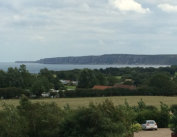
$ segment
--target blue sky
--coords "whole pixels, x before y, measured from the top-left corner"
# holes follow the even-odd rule
[[[52,57],[91,55],[95,55],[117,53],[144,54],[177,54],[177,1],[173,0],[0,0],[0,62],[23,60],[37,60],[41,58]]]

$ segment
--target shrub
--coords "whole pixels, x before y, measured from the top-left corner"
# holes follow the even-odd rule
[[[175,133],[176,135],[177,131],[177,112],[175,112],[172,117],[170,121],[170,127],[174,134]]]
[[[59,127],[58,126],[60,122],[62,117],[63,117],[62,112],[57,106],[56,104],[50,103],[52,104],[46,103],[30,103],[26,97],[22,97],[20,104],[17,108],[21,117],[24,117],[26,122],[27,122],[28,128],[28,137],[56,137],[59,131]]]
[[[142,130],[142,128],[140,124],[138,123],[134,124],[133,123],[132,127],[131,127],[133,132],[138,132]]]
[[[60,126],[60,132],[58,137],[60,136],[65,137],[127,137],[127,136],[130,132],[130,128],[131,122],[126,119],[125,113],[122,109],[116,108],[111,102],[107,101],[102,104],[96,105],[91,104],[88,108],[80,108],[72,113],[68,114],[64,119]],[[73,128],[68,128],[68,127],[72,127]]]
[[[3,108],[4,108],[3,111],[0,112],[0,137],[27,137],[27,131],[28,129],[27,124],[24,118],[24,117],[19,116],[17,109],[15,107],[11,106],[4,105]]]
[[[137,107],[133,107],[133,108],[137,115],[136,116],[136,122],[141,123],[141,124],[146,120],[155,120],[160,128],[167,128],[169,123],[170,116],[169,111],[169,109],[167,105],[161,102],[161,109],[159,110],[154,106],[148,106],[141,100],[140,100]]]
[[[153,111],[146,109],[144,110],[143,110],[139,112],[138,112],[136,120],[137,122],[143,124],[144,121],[147,120],[153,120],[157,121],[158,124],[158,119],[159,115],[158,111]]]
[[[175,105],[171,105],[170,109],[172,113],[177,112],[177,104],[173,104]]]
[[[157,123],[160,128],[167,128],[169,123],[170,119],[169,109],[167,105],[161,102],[161,109],[159,113],[158,119],[157,122],[159,123]]]
[[[22,89],[17,88],[13,87],[8,87],[10,88],[0,88],[0,97],[2,97],[6,99],[19,97],[23,94],[27,95],[30,94],[26,91],[25,91]]]

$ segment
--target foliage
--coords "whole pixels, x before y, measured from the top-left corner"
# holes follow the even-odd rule
[[[133,123],[132,127],[131,127],[133,132],[138,132],[142,130],[142,128],[140,124],[138,123],[134,124]]]
[[[27,91],[23,91],[25,90],[13,87],[9,87],[11,88],[0,88],[0,97],[6,99],[15,98],[19,97],[23,94],[27,95],[28,96],[29,96],[29,92]]]
[[[170,115],[168,106],[162,102],[161,101],[161,105],[160,114],[158,118],[159,126],[160,127],[164,128],[168,127],[168,126],[170,119]]]
[[[89,107],[78,108],[72,111],[68,105],[62,110],[54,104],[42,103],[31,103],[27,97],[23,96],[20,101],[20,105],[16,107],[4,105],[4,109],[0,111],[0,137],[60,137],[118,137],[126,137],[132,134],[131,128],[132,122],[129,112],[123,107],[119,106],[119,107],[115,106],[111,101],[107,100],[101,104],[96,105],[94,104],[90,104]]]
[[[164,92],[171,92],[176,90],[176,85],[172,82],[174,81],[170,80],[170,76],[169,76],[165,74],[156,74],[150,79],[149,84],[150,85],[148,86],[153,87],[158,90]]]
[[[94,97],[111,96],[172,96],[177,94],[177,91],[171,92],[162,92],[152,88],[138,88],[133,90],[121,88],[112,88],[110,89],[101,90],[89,89],[77,89],[74,91],[68,91],[64,92],[64,97]]]
[[[102,104],[96,105],[92,104],[87,108],[80,108],[72,113],[71,113],[65,117],[65,118],[61,124],[60,135],[63,137],[112,137],[125,137],[127,134],[130,128],[131,123],[127,119],[127,118],[124,114],[125,112],[121,109],[115,107],[111,102],[107,100]],[[73,127],[68,129],[67,130],[68,127]]]
[[[96,104],[90,103],[89,107],[82,107],[74,109],[71,109],[69,105],[67,105],[62,109],[58,108],[56,104],[52,103],[31,103],[27,97],[23,96],[20,101],[19,105],[16,107],[8,105],[4,105],[2,110],[0,110],[0,137],[17,137],[15,136],[24,137],[79,137],[91,137],[89,136],[98,137],[130,137],[134,134],[132,133],[140,130],[140,126],[138,123],[142,124],[146,120],[152,119],[156,121],[158,126],[164,128],[168,127],[170,115],[168,106],[162,102],[160,110],[153,106],[149,106],[145,104],[143,100],[139,101],[137,106],[130,106],[126,100],[124,105],[115,106],[111,101],[107,100],[100,104]],[[170,122],[171,124],[171,129],[176,133],[176,120],[177,115],[175,111]],[[67,128],[71,126],[73,128]]]
[[[30,137],[56,137],[59,129],[58,126],[61,120],[62,115],[62,111],[54,104],[38,103],[34,103],[32,104],[26,97],[22,97],[20,104],[17,108],[17,109],[19,112],[20,117],[24,117],[28,127],[27,134]]]
[[[0,137],[27,137],[27,131],[28,129],[27,124],[23,116],[22,118],[18,113],[18,111],[14,106],[10,106],[4,105],[4,110],[0,112]]]
[[[136,121],[139,123],[144,124],[142,123],[146,120],[154,120],[156,121],[159,128],[167,128],[169,123],[170,116],[169,109],[167,105],[161,102],[161,106],[159,111],[155,106],[146,106],[146,105],[141,99],[138,103],[138,106],[133,108],[137,115],[136,116]]]
[[[177,113],[176,110],[173,114],[173,115],[170,121],[170,127],[173,132],[173,133],[177,133]]]
[[[92,88],[95,84],[96,86],[97,80],[95,75],[91,70],[87,69],[84,69],[83,71],[82,69],[81,75],[80,73],[78,84],[78,88]]]
[[[138,109],[141,110],[145,109],[146,107],[146,106],[145,102],[141,99],[142,100],[138,101]]]
[[[177,104],[172,104],[174,105],[171,105],[170,109],[172,113],[173,113],[177,112]]]
[[[64,86],[60,81],[61,79],[72,80],[78,80],[79,82],[77,88],[83,88],[81,89],[76,89],[75,93],[67,92],[65,97],[78,97],[85,96],[83,97],[96,96],[120,96],[143,95],[166,96],[172,96],[177,95],[177,79],[176,74],[177,70],[177,66],[166,67],[156,68],[128,68],[130,67],[122,68],[115,68],[97,69],[93,70],[87,69],[80,70],[78,69],[66,71],[52,71],[45,68],[40,70],[39,74],[32,74],[28,72],[25,65],[22,65],[18,68],[8,68],[7,72],[0,70],[0,88],[9,88],[13,87],[17,88],[22,89],[27,93],[24,94],[29,94],[28,92],[35,94],[40,97],[42,92],[49,92],[50,88],[58,90],[67,90]],[[99,91],[95,90],[94,92],[86,90],[91,88],[95,85],[103,85],[112,86],[116,84],[120,84],[133,85],[137,86],[137,90],[121,89],[108,89],[104,91]],[[126,79],[130,79],[130,81],[126,81]],[[65,95],[61,93],[63,98]],[[19,97],[19,94],[15,95]]]

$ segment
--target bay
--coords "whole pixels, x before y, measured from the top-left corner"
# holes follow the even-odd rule
[[[145,68],[150,67],[156,68],[161,67],[165,67],[168,65],[80,65],[64,64],[46,64],[30,63],[22,63],[6,62],[0,62],[0,70],[2,70],[7,71],[9,67],[18,67],[16,68],[21,67],[19,66],[23,64],[26,65],[28,71],[32,73],[37,73],[41,70],[40,69],[46,68],[50,70],[59,71],[65,70],[82,69],[86,68],[93,69],[101,69],[101,68],[103,69],[112,67],[115,68],[133,67],[141,67]]]

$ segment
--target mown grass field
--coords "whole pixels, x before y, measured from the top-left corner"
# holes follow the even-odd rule
[[[48,99],[34,99],[30,101],[35,102],[45,102],[50,103],[55,102],[59,107],[63,107],[67,104],[69,104],[71,108],[75,108],[84,106],[88,106],[90,102],[96,103],[100,103],[107,99],[112,100],[115,105],[125,104],[124,103],[126,99],[130,105],[137,105],[137,102],[142,99],[148,105],[153,105],[157,107],[160,107],[160,103],[161,101],[169,106],[173,104],[177,104],[177,97],[173,97],[155,96],[125,96],[123,97],[102,97],[84,98],[66,98]],[[0,100],[0,109],[2,109],[2,104],[4,103],[14,105],[18,105],[19,101],[18,99],[12,99],[8,100]]]
[[[76,86],[67,86],[65,87],[69,90],[75,90],[76,88]]]

